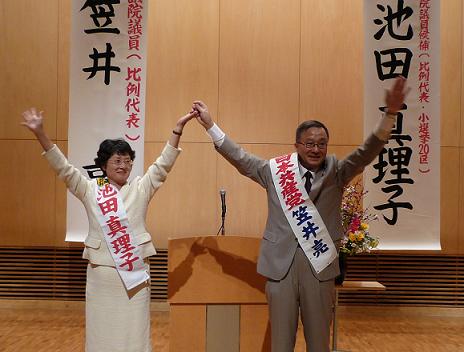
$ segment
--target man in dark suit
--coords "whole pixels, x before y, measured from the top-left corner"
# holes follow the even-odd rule
[[[267,190],[268,202],[268,218],[261,245],[257,268],[258,272],[269,279],[266,284],[266,296],[268,301],[271,325],[272,352],[288,352],[294,350],[299,315],[300,311],[308,352],[329,352],[330,330],[334,292],[334,279],[339,273],[337,253],[343,234],[340,209],[344,187],[370,163],[381,151],[389,137],[396,120],[397,113],[402,107],[406,93],[406,80],[399,76],[386,94],[387,109],[372,134],[357,148],[343,160],[339,160],[333,155],[327,155],[329,132],[320,121],[304,121],[296,130],[295,153],[269,160],[265,160],[248,153],[226,136],[213,121],[205,104],[199,101],[194,102],[193,109],[198,111],[197,119],[211,137],[218,152],[226,158],[239,172],[255,181]]]

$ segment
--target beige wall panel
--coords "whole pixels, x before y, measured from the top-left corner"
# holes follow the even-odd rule
[[[301,121],[312,119],[320,120],[325,123],[331,132],[331,142],[338,145],[351,144],[358,144],[362,141],[363,131],[363,32],[363,0],[350,1],[330,0],[309,0],[302,1],[301,18],[301,60],[300,117]]]
[[[458,249],[459,254],[464,254],[464,187],[463,183],[464,167],[464,148],[459,148],[460,165],[459,170],[459,193],[458,216],[459,220],[458,229],[458,245],[459,251]]]
[[[460,89],[461,93],[460,108],[461,123],[460,124],[460,146],[463,147],[464,145],[464,81],[463,77],[464,69],[464,44],[463,46],[464,38],[464,31],[463,27],[464,19],[464,4],[462,4],[461,9],[461,20],[460,24],[461,32],[461,37],[460,41],[461,45],[461,53],[460,68],[461,84]]]
[[[57,47],[58,29],[57,16],[58,0],[44,0],[40,1],[24,0],[7,1],[3,0],[0,4],[0,50],[0,70],[1,74],[0,85],[0,105],[2,109],[0,121],[0,138],[30,138],[29,132],[19,127],[22,111],[32,106],[36,106],[47,113],[47,124],[51,136],[55,136],[55,126],[57,95]]]
[[[271,350],[271,329],[268,317],[268,305],[240,305],[240,352],[246,352],[269,351]]]
[[[163,0],[149,2],[148,31],[148,54],[145,140],[150,141],[163,142],[171,132],[178,117],[182,116],[190,110],[193,100],[200,99],[208,103],[212,114],[216,116],[217,108],[219,25],[219,1],[199,0],[195,1],[185,0],[173,1]],[[184,141],[209,141],[200,125],[193,123],[186,129],[183,137]]]
[[[67,140],[68,136],[69,101],[70,59],[71,11],[71,0],[61,0],[59,3],[58,24],[59,28],[58,41],[58,93],[57,116],[57,140]]]
[[[245,145],[248,150],[267,158],[293,150],[294,131],[300,119],[317,118],[327,124],[331,133],[330,151],[342,157],[362,141],[363,80],[362,61],[363,52],[362,1],[316,0],[265,0],[212,1],[150,1],[148,22],[149,42],[147,89],[147,140],[157,143],[146,143],[146,161],[158,156],[178,117],[189,109],[191,100],[198,97],[208,103],[213,116],[230,136],[239,141],[270,144]],[[28,131],[19,126],[21,112],[33,104],[45,111],[47,130],[52,138],[59,137],[59,146],[66,150],[68,108],[70,1],[48,0],[0,0],[0,75],[0,102],[2,109],[0,120],[0,144],[13,155],[0,165],[3,171],[1,196],[9,201],[0,204],[0,215],[6,235],[0,238],[0,245],[44,246],[49,245],[64,246],[66,195],[65,186],[54,174],[40,155],[41,149]],[[240,175],[221,157],[216,154],[202,128],[193,122],[186,127],[182,153],[167,182],[156,195],[146,220],[158,247],[166,248],[168,237],[215,234],[219,226],[219,188],[226,188],[228,210],[226,228],[228,234],[261,237],[267,213],[265,189]],[[464,145],[464,84],[462,79],[464,50],[462,24],[464,17],[464,3],[460,0],[441,1],[442,139],[441,224],[443,253],[464,255],[464,188],[461,177],[464,173],[464,151],[455,147]],[[179,220],[176,209],[187,209]],[[34,197],[30,204],[24,199],[32,193]]]
[[[328,150],[328,155],[333,154],[339,159],[342,159],[349,155],[349,154],[357,148],[358,144],[354,144],[356,145],[342,145],[344,146],[336,145],[329,145]]]
[[[220,225],[217,212],[220,205],[218,190],[216,186],[216,153],[211,143],[180,143],[183,151],[177,160],[165,183],[155,195],[150,205],[147,217],[147,225],[157,248],[167,248],[167,238],[172,238],[209,235],[215,234]],[[145,167],[160,154],[165,143],[145,143]]]
[[[1,184],[0,220],[1,228],[0,245],[15,246],[41,246],[54,245],[55,217],[55,180],[53,172],[41,155],[42,149],[36,141],[0,141],[0,148],[8,152],[8,157],[0,158],[0,170],[3,170]]]
[[[458,165],[460,164],[459,149],[455,147],[441,147],[441,182],[440,221],[440,237],[442,249],[442,253],[449,254],[453,254],[464,253],[459,247],[459,222],[462,217],[459,213],[459,206],[460,184],[462,179]]]
[[[463,48],[462,43],[462,31],[463,9],[462,0],[447,0],[441,2],[441,102],[441,146],[458,146],[460,141],[460,131],[461,117],[460,119],[461,103],[462,59],[462,52]]]
[[[261,237],[264,230],[267,216],[267,199],[265,189],[255,182],[242,175],[220,155],[218,155],[218,188],[222,188],[226,190],[227,211],[226,218],[226,234],[231,235],[255,237]],[[243,144],[245,150],[262,158],[269,158],[295,151],[293,145],[253,145]]]
[[[236,1],[221,1],[220,20],[219,109],[218,122],[226,132],[236,136],[239,142],[275,143],[291,143],[295,139],[293,134],[298,121],[299,75],[300,1],[296,0],[238,0]]]

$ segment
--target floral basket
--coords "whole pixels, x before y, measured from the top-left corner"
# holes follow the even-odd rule
[[[379,242],[377,238],[372,237],[369,232],[369,223],[377,219],[377,215],[371,214],[367,208],[363,208],[362,203],[362,198],[368,192],[363,190],[363,187],[360,181],[345,187],[343,196],[341,209],[342,225],[344,230],[345,236],[342,240],[340,252],[348,255],[352,255],[369,252],[378,246]]]
[[[341,284],[346,273],[346,257],[362,253],[369,252],[378,246],[379,240],[371,235],[369,231],[369,225],[372,221],[377,220],[377,216],[371,213],[368,208],[363,208],[362,200],[367,191],[364,191],[362,184],[360,180],[345,187],[342,200],[341,211],[342,224],[345,235],[341,243],[339,256],[341,276],[336,279],[336,283]]]

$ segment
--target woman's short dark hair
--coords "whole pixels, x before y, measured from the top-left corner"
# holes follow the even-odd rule
[[[95,165],[102,169],[106,164],[108,160],[111,156],[115,154],[122,155],[129,155],[131,160],[135,160],[135,151],[131,147],[128,142],[121,138],[117,139],[106,139],[100,144],[99,149],[97,153],[97,157],[94,159]]]
[[[315,127],[318,128],[323,128],[326,133],[328,138],[329,138],[329,132],[327,128],[322,122],[315,120],[308,120],[303,122],[297,127],[296,132],[296,137],[295,141],[298,142],[301,136],[307,129]]]

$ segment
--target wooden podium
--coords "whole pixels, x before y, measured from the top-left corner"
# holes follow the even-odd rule
[[[168,251],[168,300],[170,304],[170,352],[198,351],[215,352],[251,352],[270,351],[270,326],[268,320],[267,304],[264,290],[266,279],[255,272],[261,238],[229,236],[208,236],[176,239],[169,240]]]

